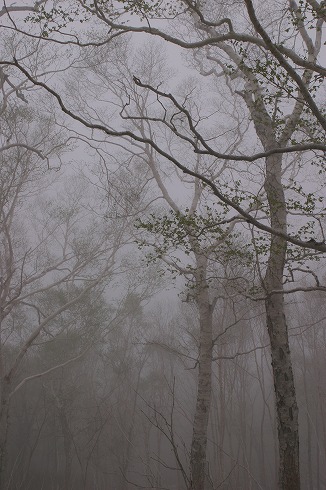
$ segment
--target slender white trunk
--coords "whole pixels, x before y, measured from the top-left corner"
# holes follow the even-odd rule
[[[199,313],[200,328],[199,339],[198,376],[196,406],[193,427],[193,432],[191,448],[190,468],[191,476],[191,490],[205,490],[206,486],[207,472],[207,463],[206,459],[207,445],[207,436],[212,390],[212,317],[213,309],[209,299],[209,289],[206,280],[206,259],[198,259],[197,302]]]
[[[279,489],[284,490],[300,490],[299,454],[299,436],[298,411],[288,336],[288,331],[284,311],[284,294],[273,294],[273,290],[283,290],[283,278],[286,255],[286,242],[280,237],[272,236],[265,280],[265,286],[267,298],[265,302],[267,321],[267,325],[270,341],[275,394],[276,398],[277,420],[280,466],[279,464]],[[271,225],[275,229],[286,233],[286,206],[283,187],[281,182],[282,156],[270,156],[266,162],[266,175],[265,188],[269,204]]]

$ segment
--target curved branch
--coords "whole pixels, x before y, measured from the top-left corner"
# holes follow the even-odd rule
[[[42,153],[42,152],[31,146],[23,143],[11,143],[13,144],[8,144],[1,147],[0,148],[0,152],[6,151],[12,148],[19,147],[23,148],[27,150],[35,153],[43,160],[47,159],[46,158]]]
[[[0,64],[9,64],[16,67],[31,81],[36,85],[42,87],[56,99],[62,111],[76,121],[82,124],[83,126],[93,130],[98,130],[112,137],[121,137],[126,136],[141,143],[150,145],[154,150],[177,167],[184,173],[199,179],[210,188],[215,196],[224,203],[235,210],[249,222],[259,229],[273,235],[278,236],[289,242],[304,248],[315,250],[322,252],[326,252],[326,244],[308,241],[308,242],[303,241],[280,231],[274,229],[260,222],[246,211],[239,205],[223,194],[211,180],[204,175],[194,171],[188,168],[171,155],[158,146],[154,141],[137,135],[130,131],[114,131],[101,124],[95,123],[90,123],[80,116],[74,113],[66,107],[60,95],[44,83],[39,81],[34,78],[14,58],[14,62],[0,62]],[[236,160],[249,161],[252,157],[249,158],[237,156]],[[286,153],[286,149],[276,149],[271,152]],[[226,159],[229,157],[222,154],[220,158]],[[325,147],[322,144],[322,147],[325,151]]]
[[[326,120],[319,110],[313,98],[310,94],[309,90],[299,75],[291,65],[289,64],[281,53],[279,47],[274,44],[258,20],[251,0],[244,0],[247,7],[247,10],[251,21],[258,34],[261,36],[265,43],[267,48],[274,56],[280,64],[287,72],[290,76],[296,83],[301,93],[303,98],[318,121],[326,132]]]
[[[34,6],[30,7],[26,6],[17,6],[11,5],[13,6],[8,6],[4,5],[0,11],[0,17],[12,12],[37,12],[40,5],[46,2],[46,0],[39,0],[35,2]]]
[[[92,346],[88,346],[86,350],[85,350],[80,354],[62,363],[52,367],[43,372],[32,375],[25,378],[11,391],[9,395],[9,399],[26,383],[30,381],[41,377],[51,373],[52,372],[64,367],[78,360],[85,355],[90,348]]]

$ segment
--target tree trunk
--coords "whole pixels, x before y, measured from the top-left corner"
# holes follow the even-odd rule
[[[131,454],[133,446],[133,437],[135,426],[136,413],[137,403],[137,399],[139,392],[139,388],[141,377],[142,369],[144,365],[143,363],[138,371],[136,386],[134,390],[132,405],[132,409],[130,417],[129,427],[127,436],[126,440],[127,442],[127,446],[125,454],[123,456],[123,460],[121,466],[121,481],[120,479],[121,490],[127,490],[128,486],[128,471],[130,463],[131,458]]]
[[[212,308],[209,299],[209,290],[206,281],[206,264],[200,263],[203,261],[198,259],[197,298],[196,298],[199,311],[200,323],[199,346],[198,369],[197,394],[196,405],[193,427],[193,432],[191,448],[190,466],[191,478],[191,490],[205,490],[206,485],[207,471],[206,453],[207,449],[207,434],[211,401],[212,383]],[[207,260],[203,259],[204,263]]]
[[[5,488],[6,477],[7,463],[7,439],[9,424],[9,405],[10,401],[9,397],[10,389],[10,381],[5,377],[1,379],[1,396],[0,419],[0,490]]]
[[[59,410],[59,418],[63,437],[64,453],[65,458],[64,463],[64,485],[63,490],[70,490],[72,485],[71,484],[72,462],[72,437],[67,416],[63,404],[59,402],[60,403]]]
[[[283,289],[283,277],[286,254],[286,241],[279,237],[272,236],[265,280],[265,285],[267,298],[265,302],[267,321],[267,326],[270,340],[274,385],[276,400],[278,437],[280,463],[279,468],[279,489],[284,490],[300,490],[299,453],[299,438],[298,411],[288,337],[288,331],[284,311],[284,297],[283,293],[273,294],[274,289],[279,291]],[[283,187],[281,182],[282,156],[275,155],[268,158],[266,162],[266,174],[265,187],[269,203],[271,226],[277,230],[286,232],[286,207]]]

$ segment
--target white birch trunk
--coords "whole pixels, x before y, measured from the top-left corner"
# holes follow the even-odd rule
[[[283,290],[283,278],[286,255],[286,243],[281,237],[271,236],[270,252],[265,279],[265,286],[267,298],[265,302],[267,321],[267,325],[270,341],[275,394],[276,400],[279,453],[280,462],[279,469],[279,489],[284,490],[300,490],[299,454],[299,438],[298,411],[288,336],[288,331],[284,311],[284,294],[273,294],[272,290]],[[265,188],[269,204],[271,225],[275,229],[286,233],[286,207],[283,187],[281,182],[282,156],[270,156],[266,162],[266,173]]]
[[[193,427],[193,432],[191,448],[190,468],[191,476],[191,490],[205,490],[206,486],[207,472],[207,463],[206,459],[207,445],[207,436],[212,390],[212,317],[213,309],[209,299],[209,288],[206,279],[206,258],[201,257],[197,259],[198,273],[197,282],[198,290],[196,299],[199,311],[200,326],[199,341],[198,374],[196,406]]]

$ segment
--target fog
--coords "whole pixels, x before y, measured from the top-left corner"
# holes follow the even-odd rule
[[[325,273],[325,69],[322,65],[325,12],[323,3],[274,1],[264,7],[257,2],[127,1],[39,1],[5,2],[1,5],[0,90],[0,490],[113,490],[150,489],[173,490],[297,490],[326,488]]]

